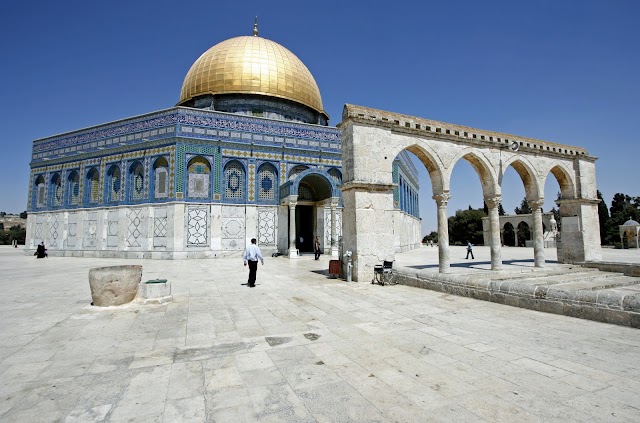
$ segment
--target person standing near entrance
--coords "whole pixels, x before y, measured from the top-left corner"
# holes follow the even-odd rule
[[[315,239],[314,245],[315,259],[316,260],[318,260],[320,256],[321,252],[320,251],[320,242],[319,237],[318,235]]]
[[[472,248],[472,244],[467,239],[467,254],[465,258],[466,259],[470,258],[469,257],[469,254],[471,254],[471,258],[474,259],[473,251]]]
[[[245,266],[249,265],[249,276],[247,286],[250,287],[255,287],[255,282],[256,278],[258,259],[264,266],[264,260],[262,256],[260,248],[257,246],[255,237],[251,239],[251,244],[246,247],[243,257],[244,265]]]

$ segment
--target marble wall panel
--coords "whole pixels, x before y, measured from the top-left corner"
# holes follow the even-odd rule
[[[222,250],[242,250],[245,246],[245,220],[246,214],[244,206],[222,206]]]
[[[258,226],[257,230],[258,236],[258,245],[275,246],[277,239],[277,207],[260,207],[258,210]]]
[[[187,246],[208,246],[208,228],[209,208],[206,206],[188,206],[187,211]]]

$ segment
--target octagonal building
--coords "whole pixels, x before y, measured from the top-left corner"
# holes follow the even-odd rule
[[[240,36],[220,42],[202,54],[187,72],[175,107],[33,141],[28,207],[27,250],[32,250],[43,240],[51,255],[179,259],[240,255],[251,238],[256,238],[264,254],[281,253],[293,258],[313,250],[313,239],[319,235],[324,254],[337,256],[342,234],[341,213],[341,192],[342,168],[340,130],[329,125],[318,86],[311,72],[292,52],[276,42],[260,37],[254,27],[254,36]],[[406,153],[401,153],[394,162],[396,234],[393,241],[397,252],[416,247],[421,240],[418,201],[419,184],[416,169]]]

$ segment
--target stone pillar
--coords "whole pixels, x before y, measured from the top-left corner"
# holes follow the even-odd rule
[[[330,208],[331,212],[331,225],[330,242],[331,258],[338,258],[337,232],[336,227],[337,222],[336,221],[336,211],[339,199],[337,198],[331,198]]]
[[[579,263],[587,261],[599,261],[602,259],[600,243],[599,220],[597,206],[600,200],[596,199],[562,199],[555,202],[560,206],[561,224],[561,229],[557,243],[558,262],[567,264],[572,263]]]
[[[518,228],[516,225],[514,228],[514,246],[517,247],[519,246],[518,241]]]
[[[291,196],[289,203],[289,249],[288,254],[289,258],[299,258],[298,251],[296,248],[296,215],[295,211],[297,203],[297,196]]]
[[[529,200],[528,202],[532,209],[533,217],[533,235],[534,259],[535,267],[545,267],[544,244],[542,213],[541,207],[545,201],[541,198],[536,200]]]
[[[501,238],[499,218],[499,205],[501,201],[500,195],[492,198],[485,198],[485,202],[487,205],[489,211],[489,215],[490,237],[489,241],[491,256],[491,270],[502,270],[501,247]]]
[[[438,220],[438,237],[439,259],[439,273],[448,273],[450,269],[449,237],[448,232],[448,226],[447,205],[450,198],[449,193],[435,194],[432,198],[436,201],[438,210],[437,214]]]
[[[374,277],[374,266],[385,260],[393,261],[395,257],[393,241],[393,184],[377,184],[365,182],[346,182],[341,187],[343,198],[343,255],[348,251],[352,251],[353,273],[353,281],[368,282]]]

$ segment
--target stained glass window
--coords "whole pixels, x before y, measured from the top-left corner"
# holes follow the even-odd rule
[[[80,180],[78,172],[74,171],[69,175],[68,181],[69,199],[69,205],[79,205],[79,196]]]
[[[120,201],[121,197],[121,185],[122,181],[120,168],[116,165],[113,165],[110,169],[108,173],[109,177],[109,201]]]
[[[266,164],[261,166],[258,175],[258,191],[259,193],[258,198],[264,200],[274,200],[275,198],[276,185],[277,177],[275,169],[272,165]]]
[[[99,199],[99,175],[97,170],[94,168],[89,171],[87,178],[88,192],[88,201],[93,204],[98,203]]]
[[[144,183],[144,169],[143,165],[139,162],[132,164],[131,181],[131,200],[139,200],[145,198]]]
[[[43,176],[38,176],[36,179],[35,183],[36,187],[36,207],[40,208],[45,206],[45,181]]]
[[[226,166],[224,171],[225,183],[225,198],[232,199],[243,199],[244,174],[244,170],[240,164],[236,162],[231,162]]]
[[[154,178],[154,194],[155,198],[164,198],[168,197],[168,161],[163,157],[159,157],[156,161],[154,165],[154,169],[155,173]]]
[[[52,206],[57,207],[63,205],[63,194],[62,183],[61,179],[60,174],[56,173],[52,178],[51,195],[52,193]]]

